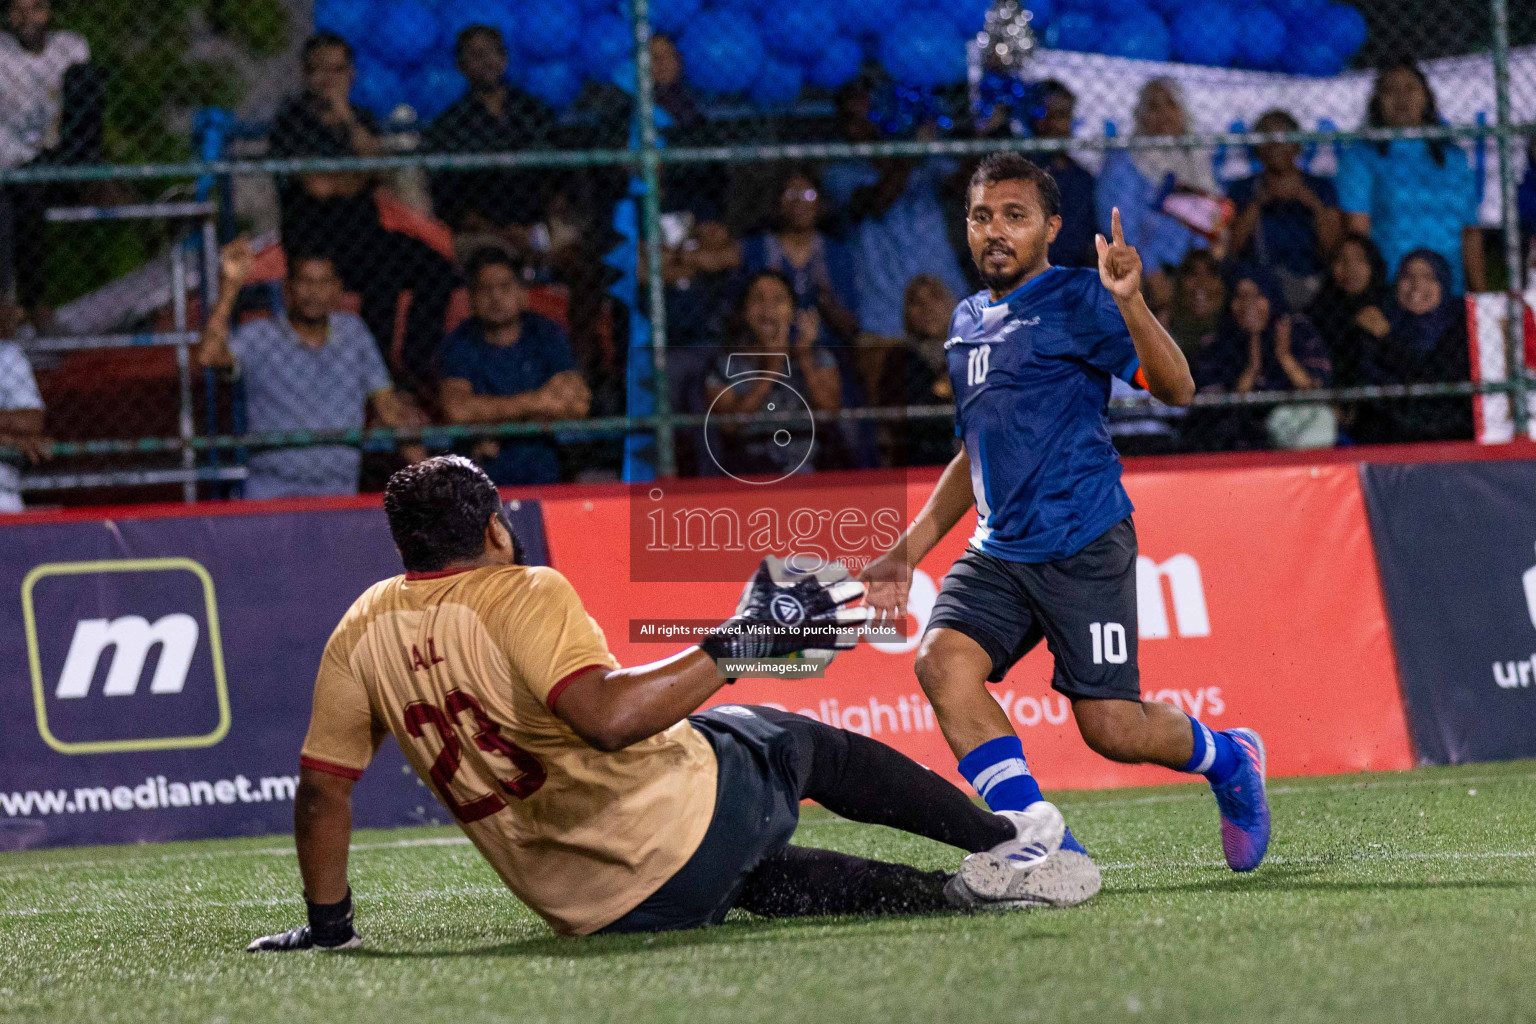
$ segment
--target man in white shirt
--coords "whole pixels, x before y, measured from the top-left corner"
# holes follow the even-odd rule
[[[43,436],[44,406],[29,364],[22,350],[14,342],[0,341],[0,448],[17,449],[30,462],[35,464],[47,456],[48,443]],[[19,473],[14,456],[10,459],[0,459],[0,513],[21,512],[23,508],[19,492]],[[11,308],[0,306],[0,317],[9,323],[14,319]]]
[[[18,167],[44,159],[61,145],[65,112],[65,78],[71,68],[89,62],[91,49],[83,36],[53,27],[51,0],[7,0],[6,9],[7,33],[0,33],[0,167]],[[0,226],[10,228],[0,260],[0,283],[8,293],[14,272],[18,300],[41,333],[47,333],[53,319],[42,303],[44,279],[37,271],[45,261],[39,249],[49,193],[48,186],[31,185],[6,188],[4,210],[0,210]]]

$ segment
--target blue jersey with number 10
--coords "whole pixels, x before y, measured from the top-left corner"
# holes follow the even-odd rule
[[[969,454],[978,521],[970,545],[999,559],[1042,563],[1074,555],[1134,510],[1120,480],[1121,466],[1106,424],[1111,374],[1144,387],[1139,360],[1123,317],[1095,269],[1052,267],[994,303],[985,291],[964,300],[955,311],[946,348],[956,407],[956,430]]]

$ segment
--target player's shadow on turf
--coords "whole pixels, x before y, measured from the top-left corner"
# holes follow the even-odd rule
[[[913,926],[931,922],[947,928],[957,919],[954,914],[877,917],[817,917],[788,919],[731,921],[707,928],[629,935],[599,935],[582,938],[540,937],[470,949],[402,951],[377,950],[366,947],[337,954],[356,958],[402,960],[477,957],[508,958],[536,957],[595,958],[722,945],[768,939],[827,943],[846,939],[864,942],[870,937],[871,929],[884,925],[897,925],[907,937],[918,933]],[[1014,936],[1011,941],[1066,939],[1068,933],[1035,931],[1026,937]],[[790,927],[807,929],[795,936],[785,936],[785,931]]]

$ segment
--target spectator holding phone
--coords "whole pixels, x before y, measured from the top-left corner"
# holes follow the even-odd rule
[[[1451,139],[1394,139],[1388,142],[1355,142],[1344,151],[1336,183],[1347,230],[1372,237],[1390,267],[1397,265],[1411,252],[1424,247],[1443,256],[1450,269],[1450,291],[1456,294],[1486,290],[1486,279],[1476,184],[1464,151]],[[1422,71],[1412,60],[1398,59],[1387,63],[1378,73],[1368,106],[1366,125],[1373,128],[1418,128],[1442,126],[1435,95]]]

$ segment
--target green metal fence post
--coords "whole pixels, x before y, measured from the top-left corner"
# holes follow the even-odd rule
[[[1506,364],[1515,437],[1526,436],[1528,429],[1527,381],[1524,356],[1523,302],[1522,298],[1524,265],[1520,245],[1513,146],[1514,140],[1510,101],[1508,0],[1492,0],[1493,61],[1500,185],[1500,215],[1507,275]]]
[[[662,275],[660,215],[659,207],[660,166],[655,118],[654,87],[649,50],[651,32],[647,0],[632,0],[636,63],[641,175],[646,189],[642,199],[642,241],[644,246],[654,371],[653,384],[657,419],[655,468],[658,477],[672,477],[676,475],[674,434],[666,369],[666,325],[664,283]]]

